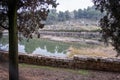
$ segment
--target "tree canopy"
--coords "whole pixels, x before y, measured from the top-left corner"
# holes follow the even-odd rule
[[[72,20],[83,19],[98,20],[101,18],[103,18],[101,17],[105,14],[103,13],[102,13],[98,10],[95,9],[95,6],[91,6],[93,7],[89,7],[86,9],[82,9],[84,10],[80,9],[72,11],[71,12],[67,10],[68,11],[63,12],[63,11],[56,12],[58,11],[54,9],[51,9],[47,19],[46,24],[56,24],[56,22],[60,22]],[[52,19],[52,23],[51,21]]]
[[[96,8],[102,12],[106,12],[106,14],[100,21],[100,25],[102,29],[102,32],[103,38],[105,41],[106,42],[110,41],[111,39],[111,44],[113,45],[115,49],[118,53],[116,56],[116,57],[120,55],[120,0],[93,0],[94,4],[95,4]]]
[[[42,28],[44,25],[43,21],[46,20],[47,16],[49,12],[49,6],[54,7],[54,9],[57,5],[56,0],[18,0],[17,5],[17,25],[19,32],[22,32],[25,37],[29,37],[31,33],[32,33],[40,28]],[[5,29],[9,29],[8,24],[8,1],[10,0],[0,0],[0,17],[1,15],[0,22],[0,27],[3,27]]]
[[[1,15],[0,22],[0,27],[5,28],[3,29],[8,29],[9,31],[9,80],[19,80],[19,75],[18,77],[19,72],[18,67],[18,29],[20,33],[21,31],[24,36],[29,38],[31,34],[32,33],[38,29],[43,27],[44,25],[42,21],[46,20],[49,10],[49,6],[52,5],[50,6],[55,7],[57,6],[56,1],[57,0],[0,0],[0,17]]]

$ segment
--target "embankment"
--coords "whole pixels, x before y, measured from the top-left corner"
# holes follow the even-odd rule
[[[74,56],[75,57],[70,59],[68,58],[64,58],[64,59],[52,57],[48,57],[38,56],[27,54],[19,54],[19,62],[22,63],[37,65],[46,66],[58,67],[63,68],[78,69],[87,69],[94,70],[109,71],[120,72],[120,59],[116,58],[104,58],[96,57],[92,57]],[[3,61],[8,61],[8,52],[5,52],[1,51],[0,54],[0,60]]]

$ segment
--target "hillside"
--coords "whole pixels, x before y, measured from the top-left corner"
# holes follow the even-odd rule
[[[44,25],[46,26],[42,29],[40,30],[57,30],[70,31],[98,31],[102,29],[99,27],[98,26],[98,19],[97,21],[93,20],[85,19],[79,19],[77,20],[70,20],[62,22],[57,22],[51,25]]]

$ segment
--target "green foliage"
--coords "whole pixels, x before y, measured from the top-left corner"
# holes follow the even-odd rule
[[[26,37],[31,38],[31,34],[36,31],[36,33],[39,28],[43,28],[44,24],[43,21],[45,21],[48,15],[49,11],[49,6],[52,6],[54,9],[57,5],[56,0],[17,0],[17,25],[19,32],[20,32]],[[0,17],[1,15],[0,22],[0,28],[9,29],[8,22],[9,22],[8,19],[8,13],[9,11],[8,6],[9,0],[0,0]]]
[[[51,9],[48,15],[46,22],[46,24],[51,24],[56,23],[56,22],[58,18],[58,14],[55,9]]]
[[[70,20],[71,18],[71,13],[68,11],[66,11],[64,12],[66,20]]]
[[[60,11],[58,15],[58,21],[65,21],[66,20],[66,16],[65,16],[64,12]]]
[[[103,38],[105,42],[109,42],[109,40],[113,41],[111,42],[114,47],[118,53],[116,56],[116,57],[120,55],[120,0],[93,0],[94,4],[95,4],[96,8],[102,12],[106,12],[106,14],[100,21],[100,25],[102,29]]]
[[[9,31],[9,80],[19,80],[19,75],[18,77],[19,72],[18,67],[18,33],[17,35],[18,31],[19,30],[25,37],[30,38],[31,38],[31,34],[40,28],[41,28],[45,25],[41,22],[44,20],[46,20],[49,10],[49,5],[52,5],[52,7],[56,7],[57,6],[56,1],[57,0],[0,0],[0,17],[1,15],[0,22],[0,27],[5,28],[3,29],[8,29]]]
[[[58,12],[54,9],[50,10],[50,12],[47,19],[46,24],[55,24],[57,22],[61,21],[61,22],[73,19],[84,19],[82,18],[87,19],[98,20],[105,14],[103,13],[102,13],[98,10],[95,9],[95,6],[91,6],[93,7],[88,7],[88,8],[83,10],[81,9],[75,10],[71,12],[67,11],[64,12],[60,11]]]
[[[87,19],[91,19],[98,20],[105,14],[101,14],[100,11],[94,9],[96,8],[93,6],[91,7],[86,8],[88,9],[81,10],[83,9],[78,9],[78,11],[75,10],[74,13],[75,17],[73,18],[78,19],[83,18]]]

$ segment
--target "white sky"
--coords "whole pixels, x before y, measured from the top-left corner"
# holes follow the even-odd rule
[[[87,8],[88,6],[92,6],[93,5],[92,0],[57,0],[57,1],[59,4],[56,9],[59,11],[64,11],[68,10],[71,11],[81,9]]]

